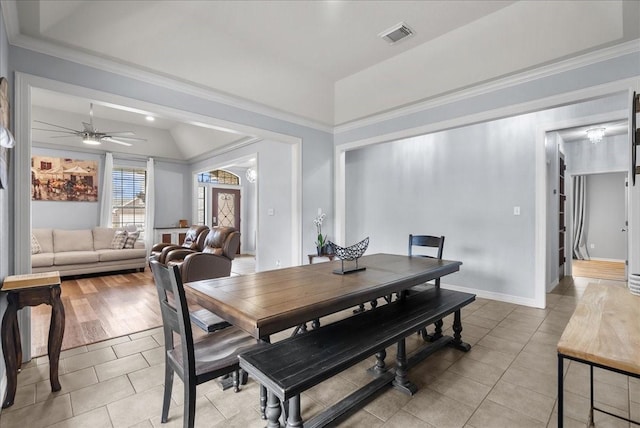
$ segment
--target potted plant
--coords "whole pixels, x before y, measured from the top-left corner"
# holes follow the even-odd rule
[[[318,216],[315,218],[314,223],[316,225],[317,233],[317,239],[315,243],[317,251],[317,255],[323,255],[325,252],[325,247],[327,243],[327,236],[322,234],[322,224],[327,214],[323,213],[320,208],[318,211]]]

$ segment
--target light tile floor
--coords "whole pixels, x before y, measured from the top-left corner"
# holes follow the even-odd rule
[[[594,280],[567,278],[547,298],[547,309],[538,309],[481,299],[463,309],[463,339],[474,346],[468,354],[445,348],[410,371],[410,378],[421,389],[411,398],[391,388],[340,424],[346,427],[466,427],[553,427],[557,425],[556,344],[586,285]],[[0,428],[17,427],[177,427],[182,425],[182,383],[176,376],[169,423],[160,425],[163,384],[163,337],[159,328],[65,351],[60,365],[62,391],[50,393],[47,356],[38,358],[25,365],[18,378],[19,382],[15,405],[0,414]],[[196,427],[261,427],[266,424],[258,416],[258,385],[250,379],[241,392],[222,391],[214,381],[197,387]],[[596,400],[600,407],[636,420],[640,419],[640,380],[596,369],[595,378]],[[352,392],[369,379],[364,370],[373,363],[369,359],[305,393],[302,398],[303,418],[308,418]],[[586,427],[589,394],[587,365],[567,361],[565,384],[565,427]],[[628,423],[596,412],[596,427],[629,427]],[[408,347],[418,346],[420,339],[415,335],[407,340]],[[394,350],[389,348],[387,361],[394,361]]]

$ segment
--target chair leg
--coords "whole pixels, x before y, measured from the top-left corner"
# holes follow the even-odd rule
[[[239,376],[239,370],[235,370],[233,373],[233,385],[234,391],[235,393],[239,392],[240,389],[239,388],[240,381]]]
[[[165,362],[165,373],[164,390],[163,405],[161,419],[161,423],[166,423],[168,419],[168,415],[171,399],[173,382],[174,376],[174,372],[170,365]]]
[[[194,428],[195,418],[196,386],[194,382],[189,381],[184,384],[184,428]]]

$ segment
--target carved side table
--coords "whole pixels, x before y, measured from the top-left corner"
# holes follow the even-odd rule
[[[58,376],[60,355],[65,325],[65,316],[64,309],[60,296],[61,292],[59,271],[44,273],[8,276],[4,279],[1,291],[7,293],[8,306],[2,321],[1,331],[7,377],[7,392],[1,408],[6,408],[13,405],[17,386],[17,376],[22,364],[22,352],[21,343],[17,320],[17,311],[26,306],[36,306],[42,304],[48,304],[52,306],[52,310],[48,340],[48,351],[50,370],[50,382],[52,391],[59,391],[61,387]]]

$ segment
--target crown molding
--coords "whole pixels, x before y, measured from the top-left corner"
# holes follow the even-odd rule
[[[345,132],[397,118],[477,96],[486,94],[557,74],[640,51],[640,38],[630,41],[540,67],[483,84],[475,85],[443,95],[378,114],[343,124],[334,126],[334,134]]]
[[[7,29],[12,28],[12,34],[7,36],[11,45],[58,58],[144,82],[204,99],[284,121],[306,127],[329,133],[333,132],[332,126],[255,102],[219,92],[207,87],[201,86],[191,82],[183,81],[109,59],[103,58],[77,50],[21,34],[15,33],[15,24],[7,24]],[[15,18],[11,17],[5,21],[11,21]],[[2,5],[8,2],[3,0]],[[15,14],[17,19],[17,10]]]

